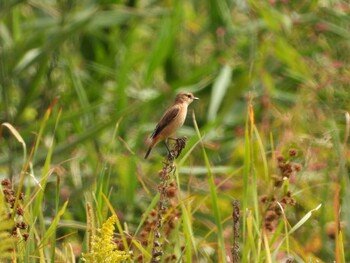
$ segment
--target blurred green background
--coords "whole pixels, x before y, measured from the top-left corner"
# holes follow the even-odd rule
[[[185,125],[178,134],[187,136],[189,141],[183,155],[198,141],[191,117],[194,110],[217,187],[219,208],[222,214],[225,239],[229,248],[232,228],[230,220],[232,199],[246,200],[249,209],[250,200],[243,192],[242,169],[245,159],[245,132],[248,103],[251,99],[255,115],[255,123],[265,150],[271,177],[275,172],[274,154],[286,154],[290,148],[298,149],[298,154],[294,161],[301,163],[304,168],[288,183],[298,204],[287,212],[287,216],[292,226],[309,211],[322,202],[322,207],[295,235],[295,255],[313,255],[326,263],[335,260],[334,226],[338,212],[344,228],[343,235],[345,248],[350,235],[349,174],[346,166],[349,161],[348,141],[349,121],[346,114],[350,111],[350,5],[348,1],[332,0],[293,1],[283,0],[260,1],[256,0],[156,1],[148,0],[136,1],[0,0],[0,121],[12,124],[25,141],[28,156],[44,123],[44,129],[34,153],[25,188],[37,188],[37,181],[42,180],[44,163],[51,148],[50,172],[43,200],[43,215],[48,225],[55,213],[56,176],[60,178],[60,206],[69,198],[67,210],[62,217],[58,236],[69,235],[59,242],[71,242],[76,250],[75,255],[79,258],[86,220],[85,207],[88,194],[94,192],[99,178],[105,178],[104,191],[123,222],[128,224],[130,232],[134,231],[157,190],[157,174],[166,151],[163,145],[156,146],[147,162],[143,157],[146,150],[144,139],[150,134],[166,107],[172,103],[177,92],[184,90],[192,92],[201,100],[192,104]],[[205,164],[199,143],[179,168],[181,187],[181,196],[191,202],[195,238],[204,242],[211,259],[216,262],[216,237],[211,231],[213,222]],[[0,179],[10,177],[17,183],[23,166],[23,149],[7,129],[2,129],[0,153]],[[258,180],[258,195],[268,194],[260,155],[252,161]],[[335,190],[339,186],[341,211],[334,211]],[[45,111],[52,109],[50,117],[45,121]],[[345,257],[350,260],[350,252],[345,249]]]

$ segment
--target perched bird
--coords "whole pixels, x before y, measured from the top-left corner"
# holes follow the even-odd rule
[[[153,132],[148,140],[149,147],[144,158],[147,159],[153,147],[160,141],[164,140],[166,146],[169,153],[170,153],[169,146],[168,148],[167,142],[168,138],[173,134],[182,126],[186,118],[188,106],[195,100],[199,99],[189,92],[180,92],[176,97],[173,105],[169,108],[167,110],[162,117],[156,126]]]

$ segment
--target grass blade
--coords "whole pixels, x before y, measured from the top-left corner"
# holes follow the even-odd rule
[[[209,183],[214,215],[215,220],[217,229],[217,236],[219,247],[219,262],[227,262],[227,258],[226,257],[224,240],[223,235],[223,231],[221,219],[221,216],[218,205],[218,200],[215,183],[214,180],[212,172],[211,174],[211,169],[209,159],[205,150],[204,144],[195,118],[194,111],[192,116],[194,125],[197,135],[201,143],[203,155],[208,174],[208,179]]]
[[[292,227],[286,235],[280,242],[276,248],[273,254],[273,258],[276,258],[277,254],[279,251],[279,249],[286,239],[293,233],[303,225],[304,225],[306,221],[308,221],[311,217],[313,212],[314,212],[320,209],[322,205],[323,204],[319,204],[317,207],[311,210],[301,219]]]
[[[211,99],[208,112],[208,120],[209,122],[215,120],[220,106],[226,94],[228,88],[231,82],[232,70],[232,69],[229,65],[225,65],[221,70],[219,75],[213,84],[212,93]]]
[[[64,204],[63,206],[58,212],[56,216],[52,222],[51,223],[49,227],[45,233],[43,238],[39,246],[39,247],[43,247],[47,245],[48,244],[48,240],[55,234],[61,217],[65,212],[68,204],[68,199]]]

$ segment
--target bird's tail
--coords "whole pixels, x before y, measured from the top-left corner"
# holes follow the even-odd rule
[[[153,147],[153,145],[151,145],[148,149],[145,155],[144,159],[147,159]]]

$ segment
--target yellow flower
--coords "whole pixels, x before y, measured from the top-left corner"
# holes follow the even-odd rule
[[[122,262],[130,258],[130,255],[123,251],[117,250],[115,244],[112,243],[113,234],[114,230],[114,224],[117,220],[116,216],[113,215],[103,224],[101,229],[98,229],[99,234],[93,236],[92,239],[91,249],[89,253],[83,253],[82,257],[83,261],[89,262],[94,263],[92,262],[99,263],[103,263],[116,262],[114,263]]]

